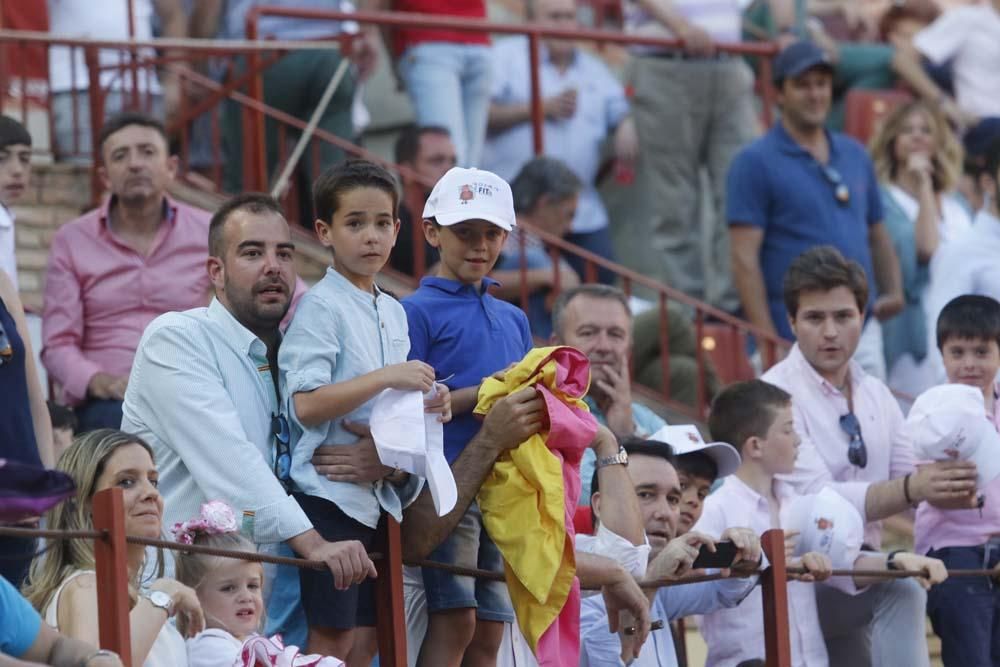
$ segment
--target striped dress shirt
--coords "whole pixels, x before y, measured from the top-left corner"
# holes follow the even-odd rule
[[[254,511],[254,542],[261,544],[285,541],[313,527],[295,500],[287,494],[273,472],[275,450],[270,424],[276,389],[267,374],[260,373],[255,358],[266,357],[266,345],[244,326],[215,298],[208,307],[161,315],[146,328],[134,361],[124,402],[122,429],[145,439],[154,449],[164,503],[164,526],[198,516],[202,502],[222,499],[239,512]]]

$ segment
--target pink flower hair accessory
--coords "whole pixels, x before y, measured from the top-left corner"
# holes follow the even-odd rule
[[[238,527],[234,511],[229,505],[224,502],[215,500],[201,504],[199,517],[182,522],[175,523],[172,530],[175,540],[182,544],[191,545],[199,534],[212,535],[238,531]]]

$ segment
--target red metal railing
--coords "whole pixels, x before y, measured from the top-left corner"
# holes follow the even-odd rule
[[[173,69],[182,83],[182,100],[190,89],[200,93],[199,99],[183,106],[183,112],[169,121],[169,126],[179,132],[183,174],[191,175],[189,122],[204,112],[213,114],[212,150],[215,156],[209,177],[217,191],[222,191],[219,142],[219,104],[227,99],[239,104],[250,130],[244,136],[244,143],[254,143],[254,149],[244,161],[253,168],[245,173],[253,180],[244,189],[267,188],[262,123],[268,117],[279,127],[279,163],[288,158],[288,132],[305,130],[306,122],[266,105],[260,98],[260,72],[291,49],[330,49],[331,42],[277,42],[178,40],[165,39],[140,42],[57,38],[44,33],[0,31],[0,44],[11,43],[17,45],[42,44],[83,49],[90,76],[89,99],[92,118],[103,118],[103,101],[109,87],[127,72],[164,66]],[[788,343],[745,322],[640,274],[525,224],[525,229],[541,238],[553,252],[581,257],[585,265],[585,279],[592,282],[599,266],[615,274],[628,294],[638,286],[652,293],[660,320],[659,347],[663,386],[655,396],[673,408],[698,420],[705,416],[708,400],[707,353],[700,347],[710,320],[736,335],[726,338],[726,346],[752,335],[763,350],[766,367]],[[678,48],[678,41],[585,29],[573,30],[435,18],[410,14],[325,12],[258,7],[248,15],[251,33],[258,18],[266,14],[378,23],[388,25],[419,25],[527,35],[530,43],[537,45],[542,38],[560,37],[626,44],[639,44]],[[697,385],[694,406],[676,402],[670,383],[670,352],[667,307],[672,301],[692,309],[696,339]],[[192,61],[213,57],[230,58],[245,53],[253,66],[222,84],[186,66]],[[350,154],[366,157],[400,172],[408,171],[318,127],[313,134],[306,157],[319,172],[318,148],[323,143],[336,146]],[[142,57],[118,65],[102,66],[98,63],[97,48],[137,51],[147,46],[171,51],[172,56]],[[541,112],[536,60],[532,69],[534,104],[533,118],[536,150],[542,149]],[[722,50],[766,56],[774,52],[771,45],[720,45]],[[102,86],[101,73],[109,69],[118,70],[118,77]],[[423,267],[422,242],[414,245],[415,267]],[[560,290],[557,262],[553,262],[555,292]],[[294,214],[297,207],[294,190],[286,202]],[[762,76],[769,81],[767,57],[761,60]],[[90,127],[93,145],[97,144],[98,122]],[[520,304],[526,309],[529,295],[522,288]],[[730,349],[730,353],[742,358],[746,352],[741,349]],[[240,93],[240,86],[249,86],[251,94]],[[522,283],[526,271],[522,253]],[[95,198],[100,185],[94,180]],[[419,230],[415,230],[414,239],[420,240]],[[765,112],[771,109],[765,98]],[[138,77],[127,77],[134,84]]]
[[[93,499],[94,531],[61,531],[0,528],[0,533],[44,537],[51,539],[93,539],[97,583],[99,639],[100,647],[117,653],[126,667],[135,665],[131,651],[130,605],[128,591],[127,543],[155,544],[162,547],[190,550],[207,548],[129,537],[125,531],[123,491],[116,487],[95,493]],[[402,556],[399,524],[388,516],[378,529],[376,544],[380,552],[371,554],[380,575],[376,580],[376,631],[378,638],[380,664],[390,667],[406,667],[407,661],[405,612],[403,603]],[[761,574],[764,620],[768,667],[791,667],[784,534],[782,530],[769,530],[761,536],[761,546],[771,566]],[[217,555],[258,561],[291,563],[300,567],[326,567],[321,563],[235,551],[211,550]],[[644,588],[680,585],[719,578],[719,575],[698,575],[674,580],[641,582]],[[460,568],[464,574],[496,578],[496,573]],[[438,564],[421,562],[424,567]]]

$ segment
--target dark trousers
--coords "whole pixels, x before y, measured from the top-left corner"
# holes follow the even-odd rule
[[[30,564],[35,553],[36,541],[30,538],[0,536],[0,575],[6,579],[17,588],[21,586],[27,577]]]
[[[947,667],[1000,667],[1000,587],[991,579],[984,577],[964,577],[949,579],[931,588],[927,595],[927,609],[934,631],[941,639],[943,665]],[[977,547],[950,547],[929,551],[928,556],[942,560],[948,569],[992,569],[1000,560],[1000,540]]]
[[[78,423],[77,433],[83,433],[104,428],[120,429],[122,421],[122,401],[110,399],[91,399],[74,408]]]

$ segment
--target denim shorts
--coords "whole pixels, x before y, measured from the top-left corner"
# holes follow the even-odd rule
[[[462,608],[475,608],[477,617],[483,620],[510,623],[514,622],[514,614],[506,583],[456,575],[438,569],[422,568],[422,574],[429,613]],[[500,551],[487,534],[477,503],[473,502],[448,538],[428,556],[428,560],[454,565],[503,573],[504,569]]]

